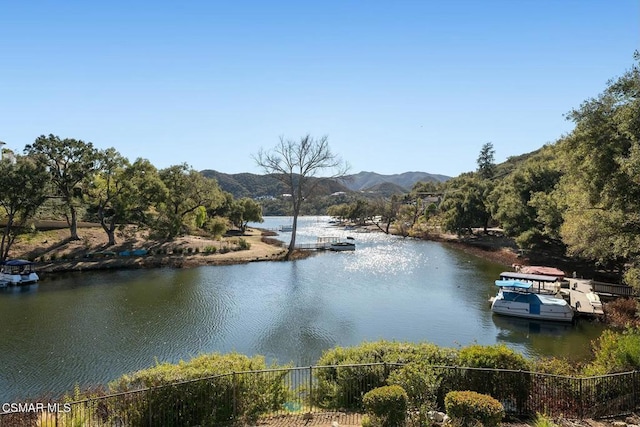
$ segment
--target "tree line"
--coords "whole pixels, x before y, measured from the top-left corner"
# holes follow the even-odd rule
[[[65,218],[69,227],[71,241],[79,239],[78,224],[80,220],[98,222],[108,237],[109,245],[116,245],[116,231],[128,224],[149,229],[154,235],[168,239],[199,229],[217,235],[224,234],[230,225],[244,231],[249,221],[263,221],[259,203],[249,198],[234,199],[230,193],[222,191],[215,180],[207,178],[184,163],[159,170],[146,159],[138,158],[133,163],[113,148],[99,150],[90,142],[44,134],[25,147],[23,156],[5,149],[0,164],[0,203],[5,219],[0,246],[0,260],[8,258],[12,244],[29,223],[38,218],[56,219]]]
[[[487,231],[489,226],[499,227],[523,249],[551,251],[593,264],[602,269],[618,275],[623,282],[640,289],[640,55],[636,51],[634,65],[620,77],[610,80],[602,93],[585,101],[565,116],[576,124],[573,131],[529,154],[508,159],[505,163],[495,165],[493,144],[489,142],[483,145],[477,160],[478,169],[462,174],[443,183],[418,183],[408,195],[376,200],[359,199],[331,207],[329,214],[359,222],[374,222],[381,230],[406,235],[423,235],[435,230],[466,234]]]

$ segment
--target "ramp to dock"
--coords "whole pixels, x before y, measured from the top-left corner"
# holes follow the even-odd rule
[[[569,293],[569,302],[572,308],[579,314],[586,315],[599,316],[604,315],[601,302],[596,298],[589,280],[579,279],[568,279],[570,284],[568,291]]]

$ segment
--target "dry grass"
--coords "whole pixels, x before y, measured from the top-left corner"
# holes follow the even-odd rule
[[[108,246],[108,236],[100,227],[85,224],[78,232],[80,240],[69,240],[69,230],[65,228],[50,228],[25,235],[12,246],[11,257],[32,259],[38,262],[38,271],[45,272],[115,268],[130,268],[172,266],[177,267],[191,267],[203,265],[229,264],[282,259],[285,250],[279,245],[277,240],[264,240],[260,229],[248,229],[245,235],[224,237],[220,239],[202,236],[189,235],[170,240],[152,239],[147,232],[129,228],[116,234],[116,246]],[[117,253],[134,249],[146,249],[157,255],[141,257],[129,257],[87,258],[88,254],[106,251]],[[238,247],[240,239],[244,239],[251,247],[247,250],[233,250]],[[214,247],[216,253],[205,253]]]

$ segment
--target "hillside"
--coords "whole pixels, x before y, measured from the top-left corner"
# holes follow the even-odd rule
[[[427,172],[407,172],[400,174],[384,175],[373,172],[368,172],[362,171],[357,174],[345,176],[345,184],[350,190],[359,191],[369,189],[383,183],[389,183],[394,184],[408,191],[411,189],[416,182],[443,182],[449,179],[450,177],[442,175],[426,173]]]
[[[387,195],[408,192],[416,182],[427,182],[431,181],[440,182],[446,181],[449,177],[442,175],[431,174],[423,172],[408,172],[392,175],[385,175],[364,171],[357,174],[349,175],[340,180],[323,180],[318,189],[318,195],[327,195],[339,192],[357,192],[361,191],[372,192],[377,192]],[[247,173],[227,174],[213,170],[202,170],[202,174],[207,177],[216,179],[222,190],[231,193],[235,198],[246,197],[256,198],[260,197],[277,196],[287,192],[279,181],[272,176]]]

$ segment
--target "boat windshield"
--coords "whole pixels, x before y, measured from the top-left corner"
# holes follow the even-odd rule
[[[516,280],[496,280],[495,282],[496,286],[498,286],[502,288],[506,287],[523,289],[527,289],[531,288],[532,284],[531,283],[527,283]]]

